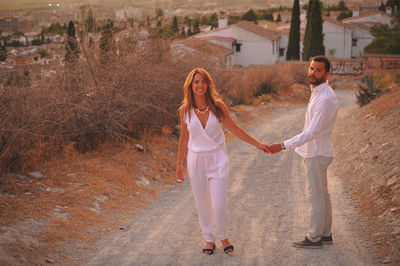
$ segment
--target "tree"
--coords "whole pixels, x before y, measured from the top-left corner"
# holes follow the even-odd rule
[[[92,37],[90,37],[89,40],[89,47],[92,48],[93,47],[93,43],[94,43],[92,39]]]
[[[291,21],[289,39],[288,43],[288,47],[286,56],[286,60],[299,60],[300,58],[300,11],[299,0],[294,0],[294,4],[293,4]]]
[[[88,16],[86,22],[86,28],[87,32],[94,32],[96,28],[95,19],[93,16],[92,8],[89,8],[88,12]]]
[[[175,33],[173,34],[178,33],[178,25],[177,16],[175,16],[173,17],[172,28],[172,32]]]
[[[75,28],[74,24],[71,20],[68,25],[67,34],[66,46],[65,47],[66,51],[65,58],[65,62],[70,65],[74,65],[77,61],[79,58],[79,50],[78,43],[77,39],[75,35]]]
[[[318,55],[325,55],[325,48],[323,44],[323,36],[322,29],[323,25],[322,16],[322,6],[319,0],[310,0],[309,7],[307,14],[307,20],[306,33],[304,41],[303,56],[303,60],[307,61],[311,57]]]
[[[352,17],[352,10],[348,10],[350,11],[343,11],[337,16],[336,20],[342,20],[349,17]]]
[[[103,28],[101,33],[100,44],[100,48],[102,52],[102,59],[106,59],[108,52],[113,50],[114,48],[114,40],[113,23],[110,19],[107,24],[103,26]]]
[[[188,25],[189,27],[191,24],[192,20],[187,16],[185,16],[184,19],[184,24]],[[203,18],[205,18],[204,15]],[[204,22],[203,24],[205,24]]]
[[[200,33],[199,22],[196,18],[194,21],[193,30],[193,34],[197,34]]]
[[[384,3],[382,1],[378,9],[378,10],[384,12],[386,11],[386,7]]]
[[[181,28],[180,35],[184,37],[185,36],[186,36],[185,28],[183,25]]]
[[[38,49],[37,52],[38,53],[40,54],[41,58],[45,57],[49,55],[46,49]]]
[[[339,2],[338,7],[338,11],[347,11],[348,9],[345,4],[343,0]]]
[[[377,37],[373,41],[364,48],[364,52],[367,53],[392,54],[400,54],[400,12],[396,12],[398,13],[394,15],[390,26],[386,24],[382,25],[374,26],[371,29],[371,34]]]
[[[210,23],[208,24],[212,26],[212,28],[217,28],[218,26],[218,18],[217,13],[214,12],[211,16],[210,19]]]
[[[276,21],[277,22],[281,22],[282,20],[281,21],[281,16],[278,12],[278,15]]]
[[[159,7],[156,11],[156,19],[158,19],[164,16],[164,13],[162,9],[160,8]]]
[[[75,27],[73,21],[70,21],[68,25],[67,34],[68,36],[75,37],[76,35]]]
[[[43,42],[39,39],[33,39],[31,44],[34,46],[39,46],[43,44]]]
[[[314,0],[310,0],[308,1],[310,2],[302,7],[307,6],[307,11],[306,18],[307,22],[304,36],[303,47],[303,53],[302,58],[304,61],[308,61],[309,57],[310,57],[308,53],[309,53],[309,47],[311,35],[311,11]]]
[[[257,20],[257,16],[253,10],[254,9],[251,9],[245,13],[242,17],[243,20],[252,21],[256,22]]]
[[[234,24],[242,20],[240,16],[230,16],[228,19],[228,24],[231,25],[229,24]]]
[[[18,40],[12,40],[9,44],[9,46],[16,47],[22,47],[24,46],[23,43],[22,43]]]
[[[266,20],[273,21],[273,15],[271,10],[267,10],[263,9],[265,10],[260,10],[258,14],[258,19],[263,20],[263,19]]]
[[[0,61],[4,62],[5,61],[6,61],[8,53],[7,55],[7,44],[5,38],[3,41],[3,44],[0,43]]]

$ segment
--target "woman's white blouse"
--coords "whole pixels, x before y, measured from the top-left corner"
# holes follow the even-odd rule
[[[223,132],[222,125],[218,120],[214,114],[210,111],[208,119],[204,129],[200,121],[192,108],[190,111],[191,113],[190,120],[187,112],[185,115],[185,121],[189,132],[189,136],[188,149],[193,152],[208,152],[217,150],[222,147],[225,147],[225,137]]]

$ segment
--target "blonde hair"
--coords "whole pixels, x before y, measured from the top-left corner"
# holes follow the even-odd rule
[[[192,107],[193,109],[194,103],[194,94],[192,89],[192,85],[194,78],[195,74],[201,74],[205,80],[207,84],[207,91],[205,95],[206,99],[206,103],[209,107],[211,112],[215,115],[220,122],[221,122],[224,117],[224,115],[220,105],[221,98],[215,87],[213,80],[211,76],[205,69],[201,68],[196,68],[191,71],[187,77],[183,87],[184,94],[184,98],[182,102],[180,107],[178,109],[178,113],[182,109],[188,111],[189,118],[190,120],[190,111]]]

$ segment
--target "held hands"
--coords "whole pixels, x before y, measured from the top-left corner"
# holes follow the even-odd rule
[[[276,153],[281,152],[282,150],[281,143],[274,143],[268,146],[268,148],[269,152],[273,154]]]
[[[261,143],[260,142],[257,146],[257,148],[263,151],[264,153],[269,154],[267,153],[274,154],[282,151],[281,143],[274,143],[270,145],[265,144]]]
[[[271,153],[269,149],[267,144],[259,143],[256,145],[257,148],[263,151],[263,152],[269,154],[267,153]]]

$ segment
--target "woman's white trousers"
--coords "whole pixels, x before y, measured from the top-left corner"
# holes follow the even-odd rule
[[[215,227],[218,239],[222,240],[227,238],[227,193],[229,177],[229,163],[227,155],[226,148],[222,147],[215,151],[198,153],[188,150],[187,163],[188,174],[197,208],[200,227],[204,238],[209,242],[215,243],[216,239],[212,229]]]

